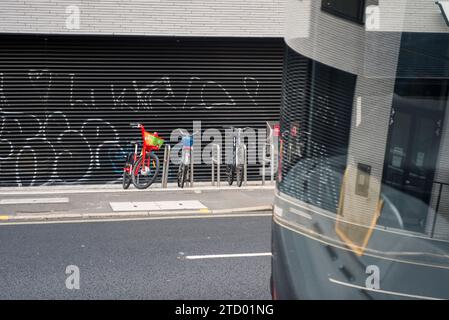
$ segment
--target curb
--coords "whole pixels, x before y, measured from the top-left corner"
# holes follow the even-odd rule
[[[253,212],[257,214],[261,212],[272,210],[272,205],[266,205],[268,206],[263,206],[223,209],[212,209],[188,210],[166,211],[117,212],[97,213],[69,213],[65,214],[59,213],[37,214],[27,214],[10,216],[4,215],[0,216],[0,226],[2,223],[17,222],[48,221],[79,220],[122,218],[135,218],[158,217],[171,217],[191,215],[198,216],[228,215]]]
[[[182,188],[171,186],[167,188],[153,187],[142,190],[132,188],[125,190],[116,186],[112,187],[104,187],[106,186],[91,188],[78,188],[56,187],[33,187],[11,188],[0,188],[0,195],[7,196],[35,195],[58,194],[71,194],[104,193],[119,193],[142,192],[191,192],[214,191],[243,191],[266,190],[275,190],[275,185],[269,183],[265,185],[250,185],[239,187],[225,185],[221,186],[202,185],[198,185],[191,188],[188,187]]]

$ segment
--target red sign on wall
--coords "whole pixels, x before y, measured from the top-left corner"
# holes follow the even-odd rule
[[[273,128],[273,134],[275,137],[279,137],[280,135],[280,126],[279,124],[275,124]]]

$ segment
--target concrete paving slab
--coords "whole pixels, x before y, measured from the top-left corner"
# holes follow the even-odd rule
[[[207,209],[207,207],[198,200],[183,200],[181,201],[164,201],[142,202],[110,202],[111,209],[116,212],[127,211],[152,211],[175,210],[190,210]]]
[[[182,201],[160,201],[156,202],[159,207],[160,210],[188,210],[203,209],[207,209],[207,207],[199,201],[197,200],[184,200]]]
[[[44,198],[41,197],[37,198],[18,198],[4,199],[0,200],[0,205],[5,205],[24,204],[41,204],[62,203],[69,203],[69,198],[65,197],[53,198]]]
[[[228,189],[204,189],[200,190],[186,189],[173,191],[157,192],[150,190],[135,190],[128,192],[117,192],[117,190],[103,190],[103,192],[94,193],[68,192],[60,195],[69,200],[69,203],[40,203],[26,204],[19,200],[20,204],[11,205],[7,204],[0,204],[0,221],[12,221],[18,218],[26,217],[35,219],[49,216],[61,218],[65,215],[80,215],[86,219],[94,217],[103,217],[122,215],[126,213],[130,215],[165,215],[177,214],[184,215],[189,213],[194,214],[229,214],[229,213],[270,211],[274,198],[274,190],[263,188],[246,189],[233,187]],[[22,197],[16,195],[7,197],[9,199],[30,199],[30,195],[24,193]],[[43,201],[51,197],[36,195],[32,197]],[[0,195],[1,200],[7,198]]]

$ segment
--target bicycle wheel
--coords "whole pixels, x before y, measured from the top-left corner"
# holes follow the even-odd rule
[[[236,183],[238,187],[241,187],[243,182],[244,174],[244,169],[243,165],[238,165],[236,169]]]
[[[137,160],[133,168],[132,181],[136,188],[140,189],[144,189],[149,187],[156,179],[159,171],[159,158],[152,152],[144,159],[141,157]]]
[[[128,189],[132,181],[132,178],[131,177],[127,172],[123,171],[123,179],[122,183],[123,189]]]
[[[186,165],[182,164],[181,164],[178,171],[177,179],[178,183],[178,187],[183,188],[184,188],[185,181],[187,180],[187,174],[188,168]]]
[[[226,171],[228,184],[231,185],[233,184],[234,178],[234,165],[228,165]]]
[[[131,183],[132,183],[132,179],[130,173],[130,171],[125,171],[125,169],[129,170],[131,167],[133,155],[133,153],[129,153],[131,154],[128,154],[125,165],[123,170],[122,183],[123,189],[128,189]]]

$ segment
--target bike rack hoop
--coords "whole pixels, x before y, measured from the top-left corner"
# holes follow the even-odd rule
[[[169,168],[170,162],[171,146],[167,144],[166,143],[164,150],[163,170],[162,175],[162,184],[161,182],[162,188],[167,188],[168,178]]]
[[[248,162],[247,147],[244,143],[243,145],[244,153],[244,180],[243,182],[246,187],[247,184],[247,174]]]
[[[212,186],[215,186],[215,166],[217,166],[217,187],[220,187],[220,177],[221,157],[221,149],[219,144],[213,144],[212,147],[212,156],[211,160],[212,170],[212,177],[211,182],[212,180]],[[216,155],[216,159],[214,156],[214,151],[216,151],[215,153]]]
[[[190,186],[192,189],[194,182],[194,155],[193,146],[191,146],[189,151],[190,153]]]
[[[274,155],[275,157],[274,148],[274,144],[264,144],[262,154],[263,152],[262,159],[262,185],[265,185],[266,167],[266,163],[270,162],[270,180],[272,184],[274,181],[274,166],[275,162]],[[270,155],[268,158],[266,155],[267,150],[267,146],[269,147],[270,151]]]

